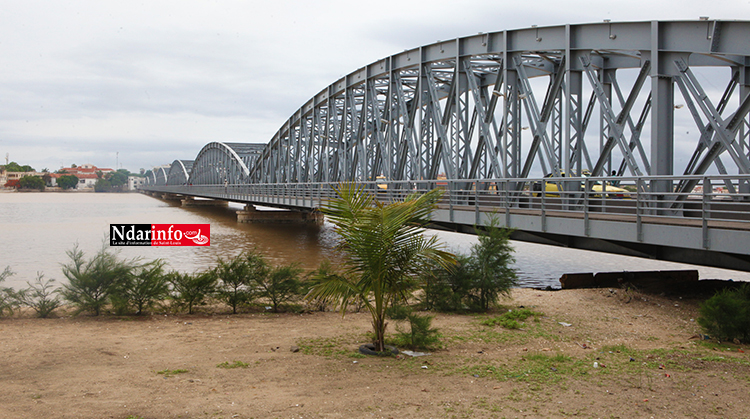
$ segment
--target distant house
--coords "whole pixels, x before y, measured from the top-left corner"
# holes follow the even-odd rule
[[[17,189],[19,184],[20,179],[26,176],[36,176],[41,177],[46,173],[32,171],[30,172],[9,172],[4,170],[0,172],[0,187],[6,188],[10,188]]]
[[[79,180],[79,183],[76,189],[93,189],[96,182],[100,177],[115,171],[114,169],[108,168],[98,168],[97,166],[90,164],[86,164],[76,167],[64,167],[59,170],[56,177],[59,178],[59,176],[64,174],[76,176]]]
[[[77,189],[93,189],[99,177],[97,174],[89,173],[80,173],[75,175],[79,180],[78,184]]]
[[[137,189],[144,184],[146,179],[145,177],[133,176],[129,176],[128,179],[128,190],[132,191]]]

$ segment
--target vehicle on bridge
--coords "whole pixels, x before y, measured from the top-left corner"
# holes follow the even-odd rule
[[[606,180],[603,185],[601,181],[585,182],[590,185],[590,192],[593,192],[593,197],[600,199],[604,193],[606,198],[613,199],[631,199],[630,191],[613,185],[609,185]],[[534,191],[533,196],[538,197],[541,195],[540,191],[545,190],[545,197],[559,197],[561,190],[561,181],[538,181],[533,184],[532,189]],[[590,177],[590,171],[584,170],[581,176],[586,178]],[[549,173],[544,178],[552,178],[553,174]],[[561,172],[561,177],[565,177],[565,173]]]

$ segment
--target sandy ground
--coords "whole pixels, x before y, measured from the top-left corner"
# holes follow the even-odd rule
[[[746,345],[713,345],[697,339],[697,301],[604,289],[545,291],[517,288],[505,303],[508,308],[523,306],[544,313],[537,323],[529,319],[520,331],[480,325],[487,316],[437,315],[433,324],[440,329],[444,348],[424,357],[363,357],[355,352],[370,327],[367,313],[276,314],[265,313],[132,317],[62,317],[48,320],[23,317],[0,319],[0,417],[7,418],[433,418],[551,418],[566,417],[603,418],[750,418],[750,348]],[[224,362],[239,368],[221,368]]]

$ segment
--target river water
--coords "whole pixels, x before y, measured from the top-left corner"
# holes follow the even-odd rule
[[[89,256],[106,244],[110,224],[211,224],[211,245],[207,247],[117,247],[122,257],[149,260],[160,258],[168,262],[170,268],[185,272],[200,270],[214,265],[218,257],[228,259],[244,251],[256,248],[266,255],[270,261],[277,264],[295,262],[305,269],[314,269],[325,257],[337,261],[336,236],[331,225],[327,223],[321,226],[273,224],[237,224],[234,211],[242,207],[231,203],[229,208],[186,208],[140,194],[48,193],[0,193],[0,271],[7,265],[16,273],[0,285],[17,289],[26,288],[26,281],[34,281],[38,271],[60,283],[63,279],[60,265],[69,261],[67,254],[76,244]],[[584,272],[685,269],[699,269],[701,279],[729,279],[750,281],[750,273],[651,260],[514,241],[515,255],[520,287],[559,287],[558,279],[563,273]],[[430,232],[438,235],[450,250],[467,251],[476,240],[476,236],[447,232]]]

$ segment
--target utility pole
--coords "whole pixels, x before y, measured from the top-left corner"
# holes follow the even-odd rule
[[[118,170],[119,162],[119,152],[120,151],[116,152],[116,160],[115,171]]]

